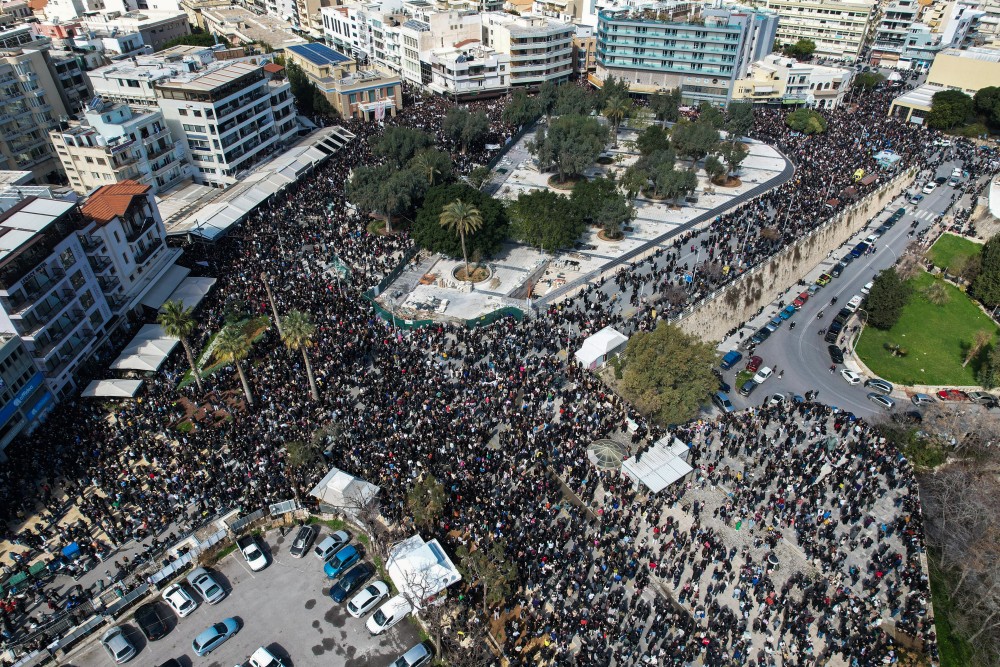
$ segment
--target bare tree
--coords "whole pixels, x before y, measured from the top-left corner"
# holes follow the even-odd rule
[[[967,366],[991,341],[992,336],[989,331],[981,329],[976,332],[967,352],[966,357],[963,363],[963,367]]]

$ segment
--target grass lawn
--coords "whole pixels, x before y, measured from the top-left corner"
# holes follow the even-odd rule
[[[940,280],[950,296],[948,303],[939,307],[931,303],[920,292],[937,279],[924,272],[909,281],[914,288],[914,293],[895,326],[890,331],[882,331],[872,327],[865,327],[856,349],[859,356],[874,373],[892,382],[908,385],[977,385],[976,372],[991,348],[989,344],[966,368],[962,366],[968,347],[978,330],[988,330],[993,336],[993,344],[996,344],[997,326],[965,294],[955,287]],[[883,347],[887,343],[893,343],[908,350],[906,357],[895,357]]]
[[[961,237],[950,233],[944,233],[928,252],[928,256],[935,265],[943,269],[948,269],[951,274],[951,268],[956,261],[964,259],[980,254],[983,246]]]

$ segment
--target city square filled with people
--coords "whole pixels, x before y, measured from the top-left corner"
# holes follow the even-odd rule
[[[356,140],[254,213],[216,245],[186,247],[186,257],[219,282],[197,310],[196,351],[233,314],[270,315],[262,273],[268,274],[278,312],[305,311],[317,325],[315,345],[308,349],[321,398],[311,401],[301,354],[286,351],[273,327],[257,342],[245,366],[254,403],[246,401],[233,365],[204,378],[204,395],[192,384],[175,388],[188,366],[179,348],[163,372],[148,380],[139,400],[104,403],[79,399],[61,404],[40,430],[7,450],[10,460],[0,466],[0,506],[6,538],[20,547],[19,561],[3,562],[10,572],[56,554],[72,540],[127,572],[141,564],[114,558],[117,546],[140,542],[154,559],[173,537],[228,509],[249,511],[308,492],[331,465],[381,486],[381,515],[394,527],[407,521],[406,493],[418,477],[431,474],[444,485],[448,503],[434,533],[452,550],[463,544],[484,548],[501,539],[519,574],[511,598],[478,623],[499,625],[498,642],[510,664],[603,665],[738,665],[887,664],[898,659],[901,635],[909,647],[933,656],[936,649],[925,568],[919,503],[910,465],[869,426],[816,400],[759,408],[667,429],[647,421],[597,377],[571,362],[582,339],[608,325],[646,329],[762,261],[837,210],[826,202],[852,184],[855,168],[878,172],[872,154],[889,147],[903,157],[897,169],[931,168],[931,131],[886,116],[890,90],[857,97],[854,108],[828,112],[829,129],[819,136],[797,136],[784,125],[782,111],[759,111],[752,136],[779,148],[797,167],[793,180],[677,239],[673,245],[534,312],[475,329],[443,323],[407,331],[379,317],[361,294],[393,269],[412,244],[405,229],[391,236],[370,233],[368,216],[348,206],[344,188],[353,167],[378,163],[369,147],[384,125],[345,120]],[[619,472],[600,471],[587,459],[587,445],[603,437],[618,437],[635,451],[669,435],[690,446],[693,474],[658,494],[649,494]],[[462,153],[442,135],[440,122],[452,102],[432,96],[385,121],[432,132],[464,174],[491,157],[481,148]],[[64,609],[68,600],[39,588],[0,609],[5,640],[20,637],[42,612]],[[283,446],[335,423],[340,431],[321,464],[297,469],[288,464]],[[599,288],[613,280],[625,301],[640,305],[641,289],[661,305],[627,324]],[[491,118],[490,143],[504,144],[518,130],[501,123],[504,98],[468,105]],[[324,267],[334,254],[350,268],[350,278],[339,280]],[[679,261],[683,250],[701,247],[698,267]],[[74,529],[58,522],[69,505],[81,518]],[[226,417],[195,419],[193,429],[178,428],[194,414]],[[639,424],[635,437],[625,434],[627,419]]]

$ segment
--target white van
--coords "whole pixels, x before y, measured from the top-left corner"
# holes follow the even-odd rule
[[[856,312],[861,305],[863,301],[863,297],[860,295],[856,295],[850,299],[846,306],[846,308],[852,312]]]
[[[367,620],[366,625],[369,632],[373,635],[378,635],[396,624],[412,612],[412,607],[403,595],[396,595],[385,603]]]

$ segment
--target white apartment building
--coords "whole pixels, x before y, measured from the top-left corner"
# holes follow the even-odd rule
[[[917,0],[892,0],[885,8],[878,23],[874,29],[874,37],[871,50],[870,61],[874,64],[882,64],[886,66],[894,66],[901,58],[910,32],[911,26],[918,21],[921,7]]]
[[[84,16],[86,13],[101,12],[107,9],[104,0],[49,0],[44,7],[43,11],[47,19],[51,21],[56,21],[64,23],[72,21],[76,17]]]
[[[853,69],[813,65],[775,54],[771,54],[752,64],[746,76],[735,81],[732,100],[768,105],[800,105],[812,108],[829,109],[839,107],[849,93],[854,73]]]
[[[793,44],[802,38],[815,42],[817,56],[851,60],[858,59],[869,38],[869,23],[874,18],[878,6],[876,0],[762,0],[756,5],[778,13],[779,19],[777,38],[781,44]]]
[[[119,56],[147,55],[153,52],[152,47],[144,44],[141,33],[137,32],[127,33],[118,32],[112,33],[104,31],[88,30],[72,37],[72,47],[102,54],[108,59],[99,64],[104,64],[113,58]]]
[[[399,74],[405,80],[422,87],[431,84],[431,50],[448,48],[466,40],[483,40],[483,15],[473,11],[424,12],[402,23],[398,28],[400,49],[399,54]]]
[[[448,48],[432,50],[430,56],[431,74],[432,78],[427,88],[435,93],[456,98],[466,98],[480,96],[494,96],[506,93],[510,88],[510,56],[484,46],[477,40],[466,40]]]
[[[159,110],[134,109],[123,103],[107,103],[98,97],[84,114],[83,120],[71,122],[68,128],[51,131],[51,137],[71,187],[80,194],[86,194],[99,187],[128,180],[147,186],[154,195],[191,176],[191,168],[183,142],[175,138]]]
[[[510,86],[536,87],[548,81],[560,83],[568,80],[573,71],[573,39],[576,31],[572,25],[539,17],[523,17],[502,13],[489,12],[481,14],[483,22],[483,45],[501,53],[508,54],[510,59]]]
[[[163,48],[166,43],[174,39],[191,34],[190,26],[186,12],[179,11],[138,11],[123,13],[116,11],[98,15],[88,15],[83,18],[82,25],[85,29],[109,33],[140,33],[143,43],[152,47],[154,51]]]
[[[354,2],[339,6],[322,7],[320,11],[324,41],[334,49],[359,61],[378,65],[387,61],[391,50],[388,41],[394,41],[386,34],[386,30],[399,23],[393,16],[402,18],[403,4],[402,0],[381,0],[373,2]]]
[[[100,267],[86,253],[77,232],[84,226],[84,219],[74,202],[28,197],[0,216],[0,330],[11,331],[20,337],[38,369],[43,373],[48,390],[57,398],[65,398],[74,387],[74,372],[96,346],[113,314],[96,275]]]

